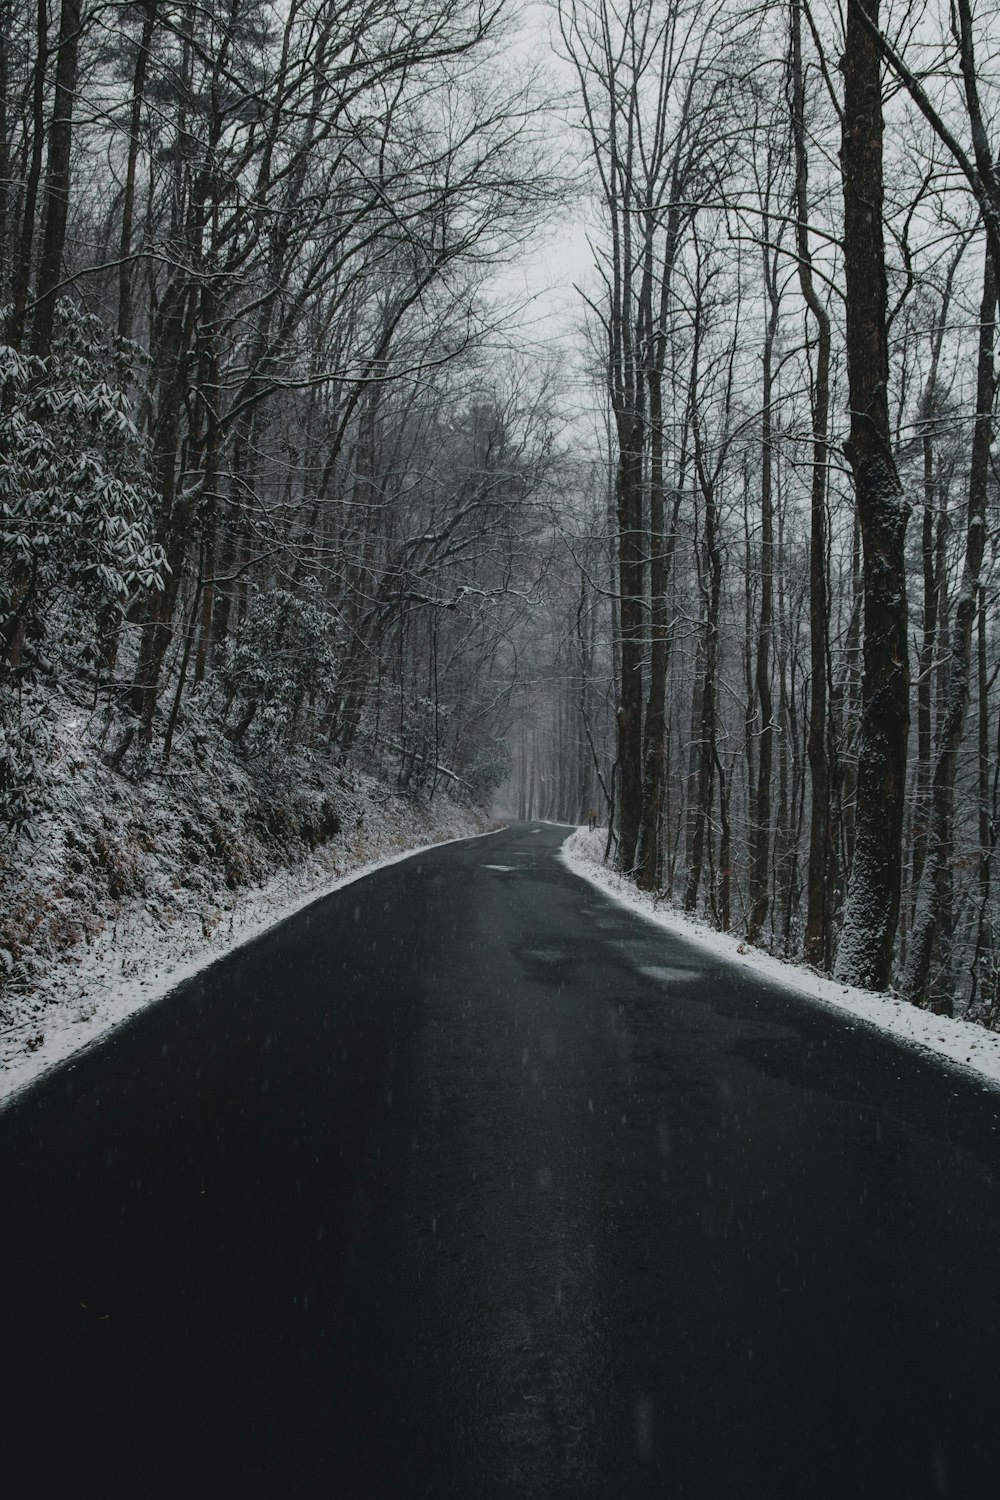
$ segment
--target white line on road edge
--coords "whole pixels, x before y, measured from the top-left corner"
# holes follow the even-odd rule
[[[719,933],[639,889],[602,863],[606,829],[592,834],[583,826],[570,835],[557,853],[565,867],[621,906],[716,957],[750,971],[801,996],[889,1034],[974,1076],[978,1082],[1000,1088],[1000,1036],[973,1023],[936,1016],[889,994],[878,994],[839,984],[806,967],[787,963],[750,946],[737,936]]]

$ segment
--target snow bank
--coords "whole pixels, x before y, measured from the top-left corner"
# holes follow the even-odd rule
[[[145,881],[145,891],[102,904],[81,936],[32,965],[30,982],[5,986],[0,1026],[0,1101],[7,1100],[61,1061],[100,1038],[138,1010],[165,995],[179,983],[312,902],[374,871],[406,858],[429,845],[459,840],[483,833],[484,816],[439,797],[429,807],[395,794],[371,777],[352,772],[337,789],[338,831],[306,858],[295,861],[257,885],[242,885],[232,890],[212,884],[193,891],[172,880]],[[52,885],[51,861],[35,871],[36,883]],[[14,968],[9,952],[0,947],[0,980]]]
[[[935,1016],[889,994],[879,994],[838,984],[809,968],[788,963],[749,946],[736,935],[723,934],[677,911],[650,893],[638,891],[634,884],[602,864],[606,831],[581,828],[567,838],[559,853],[567,868],[628,909],[717,958],[745,967],[769,982],[782,985],[811,1000],[840,1011],[973,1074],[995,1086],[1000,1085],[1000,1036],[972,1023]]]

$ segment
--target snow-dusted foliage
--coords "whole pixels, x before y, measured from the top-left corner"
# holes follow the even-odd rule
[[[28,357],[0,344],[0,779],[0,840],[16,837],[48,804],[54,721],[44,686],[67,674],[82,674],[95,683],[114,666],[124,614],[141,594],[161,588],[165,556],[152,537],[147,445],[137,430],[125,386],[135,351],[110,341],[99,321],[66,300],[60,302],[52,353],[45,359]]]
[[[49,792],[49,764],[52,752],[53,727],[45,702],[33,694],[14,695],[0,691],[0,832],[0,847],[15,840],[21,831],[33,821],[37,820],[48,804]]]
[[[5,901],[0,907],[0,1099],[201,967],[366,867],[423,844],[477,833],[485,825],[482,813],[441,795],[423,806],[365,774],[318,767],[300,753],[246,765],[236,753],[222,747],[207,763],[182,744],[173,773],[135,783],[109,772],[83,724],[71,716],[59,724],[50,810],[18,846],[18,860],[0,855]]]
[[[135,425],[126,386],[136,350],[112,344],[99,320],[65,299],[59,305],[54,349],[46,359],[28,358],[0,344],[0,609],[11,667],[22,675],[39,669],[54,670],[67,661],[92,667],[113,657],[122,615],[139,592],[161,588],[165,556],[151,536],[147,448]]]
[[[0,230],[0,822],[28,837],[47,805],[61,818],[55,768],[66,723],[83,723],[82,740],[130,790],[187,764],[197,785],[216,760],[263,780],[275,764],[328,776],[361,764],[416,794],[466,785],[455,742],[484,711],[465,688],[488,671],[543,564],[526,552],[536,494],[550,465],[552,425],[541,375],[496,352],[497,312],[488,282],[558,192],[530,106],[536,87],[504,62],[501,10],[434,0],[414,12],[391,0],[313,0],[288,12],[183,3],[176,15],[131,9],[83,16],[66,41],[58,8],[12,19],[7,94],[36,104],[9,114],[4,148],[21,185]],[[502,735],[505,700],[495,693],[491,722],[488,734]],[[397,697],[390,734],[383,707]]]
[[[481,732],[471,732],[465,739],[463,748],[466,760],[465,781],[472,795],[477,798],[486,799],[510,776],[513,764],[511,747],[508,740]]]
[[[298,593],[282,587],[265,590],[254,585],[229,658],[220,665],[219,677],[227,692],[236,721],[235,736],[266,750],[285,744],[293,744],[304,706],[329,699],[336,689],[338,661],[338,621],[313,579]]]

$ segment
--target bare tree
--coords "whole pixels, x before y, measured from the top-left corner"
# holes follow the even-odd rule
[[[891,448],[888,400],[887,294],[883,229],[883,126],[881,96],[881,52],[856,0],[849,0],[843,65],[844,91],[841,161],[844,197],[844,273],[847,307],[847,355],[851,418],[847,451],[853,473],[864,563],[864,669],[858,761],[857,828],[844,921],[837,953],[836,974],[842,981],[880,990],[889,984],[900,904],[901,861],[909,707],[909,684],[904,543],[909,507],[903,494]]]

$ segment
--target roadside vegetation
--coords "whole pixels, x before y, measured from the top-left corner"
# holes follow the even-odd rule
[[[988,0],[764,4],[559,0],[545,8],[459,0],[125,5],[0,3],[0,865],[9,901],[0,946],[16,967],[42,892],[101,864],[102,819],[116,827],[114,848],[157,840],[131,809],[169,806],[187,823],[188,883],[247,881],[334,832],[340,778],[364,774],[426,809],[440,799],[577,822],[600,816],[617,871],[721,929],[841,981],[996,1026],[1000,1018],[998,487],[993,445],[1000,209],[997,17]],[[551,279],[578,282],[575,365],[521,273],[546,233]],[[559,267],[567,221],[587,226],[590,269]],[[128,851],[110,856],[109,885],[135,890]],[[79,762],[101,792],[72,800],[68,768]]]
[[[503,338],[509,317],[489,285],[562,189],[541,144],[540,92],[526,70],[504,62],[507,22],[503,5],[270,3],[99,5],[41,0],[34,9],[0,5],[0,930],[1,1022],[43,982],[46,966],[93,940],[138,900],[167,920],[180,908],[210,928],[229,896],[328,846],[335,865],[359,851],[370,801],[397,806],[396,848],[437,826],[474,827],[509,766],[506,736],[518,645],[549,548],[544,538],[553,450],[549,379]]]

